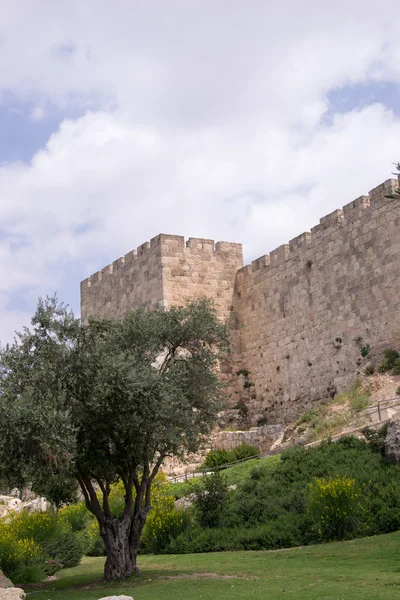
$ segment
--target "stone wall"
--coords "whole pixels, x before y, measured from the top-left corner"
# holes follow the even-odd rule
[[[225,319],[230,312],[235,278],[238,270],[243,264],[241,244],[222,242],[197,238],[191,238],[185,243],[184,237],[160,234],[83,281],[81,285],[81,322],[86,323],[89,315],[102,317],[113,316],[120,316],[130,309],[141,307],[150,308],[159,304],[166,306],[183,304],[188,301],[205,296],[214,300],[220,317]]]
[[[132,307],[179,304],[203,296],[214,299],[221,318],[229,320],[233,352],[228,366],[224,368],[222,376],[229,384],[229,394],[233,405],[248,406],[249,425],[288,422],[315,403],[324,402],[336,393],[347,388],[358,372],[362,372],[368,363],[376,361],[386,347],[400,348],[400,201],[384,198],[397,184],[397,180],[389,180],[364,196],[322,218],[318,226],[242,268],[242,245],[190,237],[186,244],[183,236],[159,235],[81,283],[82,320],[86,323],[88,315],[119,316]],[[371,346],[370,356],[361,357],[361,347]]]
[[[385,348],[400,346],[400,201],[384,198],[398,182],[389,180],[362,197],[322,218],[316,227],[241,269],[237,274],[233,302],[236,326],[231,330],[234,347],[232,371],[232,402],[243,401],[254,419],[264,417],[269,424],[287,422],[313,404],[325,401],[338,391],[344,390],[369,361],[376,359]],[[243,377],[234,374],[243,367],[249,371],[247,378],[250,387],[243,389]],[[371,354],[363,359],[360,349],[369,343]]]

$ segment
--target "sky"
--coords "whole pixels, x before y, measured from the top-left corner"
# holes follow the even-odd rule
[[[396,0],[282,0],[275,2],[264,0],[74,0],[4,0],[0,13],[0,343],[12,342],[13,332],[29,324],[39,296],[56,294],[79,315],[79,281],[161,232],[243,243],[245,263],[268,252],[318,223],[319,218],[364,194],[391,176],[394,162],[400,161],[400,22]]]

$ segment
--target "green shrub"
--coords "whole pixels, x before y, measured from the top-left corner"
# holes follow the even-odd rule
[[[211,450],[207,455],[205,459],[204,466],[212,469],[218,467],[222,467],[225,465],[236,462],[243,459],[255,457],[259,455],[260,451],[258,447],[243,442],[231,450]]]
[[[319,414],[318,409],[313,408],[313,409],[308,410],[300,415],[297,422],[298,424],[307,423],[313,423],[318,418]]]
[[[88,523],[86,530],[87,540],[87,544],[86,555],[96,557],[105,556],[105,548],[103,540],[100,535],[99,529],[99,525],[95,519],[91,519]]]
[[[143,533],[142,544],[142,550],[149,552],[158,553],[163,553],[171,540],[175,538],[186,529],[190,526],[190,516],[186,511],[175,509],[175,501],[170,492],[170,488],[167,482],[165,474],[158,474],[153,487],[152,500],[152,507],[147,518]]]
[[[149,513],[143,533],[142,542],[142,551],[154,553],[164,553],[168,547],[172,540],[176,538],[184,531],[190,527],[191,519],[189,514],[183,510],[172,507],[161,509]]]
[[[227,497],[228,491],[226,481],[221,473],[216,472],[206,477],[205,482],[204,490],[198,492],[195,504],[200,525],[204,527],[217,527],[220,525]]]
[[[211,450],[207,455],[205,459],[204,466],[210,468],[214,468],[222,466],[228,464],[232,461],[232,455],[230,451],[226,450],[221,450],[215,449],[217,450]]]
[[[62,519],[58,519],[57,514],[53,511],[30,513],[24,511],[10,515],[8,522],[1,526],[0,535],[0,567],[10,578],[23,583],[30,583],[43,580],[45,574],[53,574],[63,566],[75,566],[79,563],[84,551],[84,539],[83,534],[73,532],[70,524]]]
[[[45,576],[46,558],[39,545],[31,539],[27,538],[18,539],[12,534],[12,530],[8,524],[0,524],[0,568],[4,573],[8,577],[15,583],[33,583],[43,580]]]
[[[363,436],[367,441],[369,445],[373,450],[377,452],[384,453],[385,442],[388,428],[388,424],[384,424],[379,430],[375,430],[368,427],[365,427],[362,431]]]
[[[400,355],[398,351],[393,349],[389,349],[384,352],[384,360],[379,364],[378,371],[381,373],[385,373],[391,371],[393,375],[400,375]]]
[[[396,391],[396,395],[400,395],[400,386],[398,387],[397,387]]]
[[[234,448],[231,452],[233,460],[231,461],[233,462],[247,458],[251,458],[259,455],[261,450],[256,446],[250,445],[245,442],[243,442]]]
[[[350,398],[350,408],[355,411],[360,411],[364,409],[368,406],[368,400],[369,396],[366,394],[361,394],[357,395],[354,395],[354,396]]]
[[[58,513],[58,517],[60,522],[65,524],[70,527],[73,532],[84,531],[91,517],[91,515],[83,502],[79,502],[74,504],[68,505],[61,508]]]
[[[60,564],[65,568],[73,567],[78,565],[84,553],[85,545],[83,537],[75,533],[71,530],[60,531],[60,532],[45,545],[45,550],[50,559]]]
[[[361,509],[360,492],[356,480],[345,476],[336,476],[338,477],[315,478],[313,482],[309,484],[309,488],[310,494],[308,502],[308,509],[317,531],[322,540],[342,540],[354,533],[359,526]]]

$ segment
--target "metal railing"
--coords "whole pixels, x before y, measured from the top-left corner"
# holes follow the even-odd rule
[[[235,466],[250,460],[264,458],[278,454],[285,450],[295,447],[298,444],[291,445],[264,452],[222,465],[213,467],[204,467],[173,477],[167,479],[169,483],[185,482],[196,477],[205,476],[209,474]],[[362,411],[364,415],[370,415],[378,412],[378,420],[373,425],[385,423],[390,417],[381,418],[384,410],[400,404],[400,397],[397,397],[380,401],[375,405],[370,406]],[[331,436],[332,439],[338,439],[344,436],[359,432],[366,427],[365,424],[351,430]],[[305,444],[305,447],[311,447],[319,444],[324,440],[319,440]]]

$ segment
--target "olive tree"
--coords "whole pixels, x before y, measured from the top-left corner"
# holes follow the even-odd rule
[[[55,494],[58,504],[78,484],[88,508],[96,518],[106,551],[105,579],[120,579],[138,571],[137,556],[141,534],[151,505],[151,488],[154,478],[166,457],[183,455],[197,450],[208,436],[220,406],[219,357],[227,348],[226,328],[218,321],[213,305],[203,300],[167,310],[158,308],[153,311],[135,310],[118,319],[92,319],[83,328],[70,311],[53,297],[39,302],[30,328],[17,335],[15,341],[0,352],[0,476],[18,485],[29,484],[32,490],[47,494],[50,501]],[[125,489],[123,514],[118,518],[112,514],[109,503],[110,485],[121,480]]]

